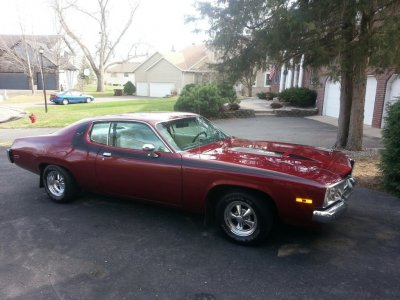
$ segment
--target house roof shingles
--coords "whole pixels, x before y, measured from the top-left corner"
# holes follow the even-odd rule
[[[131,73],[141,64],[137,62],[125,62],[127,63],[118,64],[109,68],[107,72],[112,73]]]

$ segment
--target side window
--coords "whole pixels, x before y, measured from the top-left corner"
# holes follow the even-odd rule
[[[92,128],[90,135],[91,142],[92,141],[101,144],[108,145],[109,143],[109,133],[110,123],[106,122],[107,123],[95,123]]]
[[[170,152],[165,145],[153,131],[150,127],[145,124],[141,123],[131,122],[117,122],[112,125],[111,133],[114,141],[113,145],[118,147],[130,149],[142,150],[144,144],[154,144],[156,151],[165,152]]]

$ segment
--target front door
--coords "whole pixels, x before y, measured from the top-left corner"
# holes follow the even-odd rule
[[[147,124],[138,122],[112,122],[107,129],[107,137],[96,158],[96,173],[99,190],[106,193],[121,196],[125,196],[171,204],[177,206],[181,206],[181,155],[170,151],[167,147]],[[146,144],[152,144],[155,148],[154,155],[141,149]],[[103,130],[100,126],[107,126],[107,124],[98,123],[99,131]],[[93,136],[96,132],[96,123],[91,131]]]

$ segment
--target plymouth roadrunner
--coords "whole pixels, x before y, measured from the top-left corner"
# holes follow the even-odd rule
[[[233,137],[224,133],[203,117],[195,114],[175,112],[153,112],[103,116],[81,120],[50,135],[18,138],[7,151],[10,162],[39,175],[40,183],[52,200],[60,203],[74,200],[81,189],[109,195],[148,201],[202,213],[210,220],[214,220],[229,239],[240,244],[255,244],[263,241],[271,230],[273,223],[278,220],[301,224],[324,223],[330,222],[343,214],[347,206],[347,200],[354,186],[352,175],[353,161],[339,151],[279,142],[263,141],[252,141]]]

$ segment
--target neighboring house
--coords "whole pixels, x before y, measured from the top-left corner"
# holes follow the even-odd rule
[[[105,73],[105,82],[110,85],[114,85],[118,86],[123,85],[129,81],[130,81],[135,84],[135,75],[133,71],[140,65],[140,63],[134,62],[125,62],[127,63],[123,63],[115,65],[109,68]]]
[[[252,89],[252,96],[256,96],[259,92],[270,92],[277,93],[285,89],[293,87],[298,87],[309,86],[311,76],[311,72],[307,69],[303,68],[302,61],[300,63],[290,67],[284,66],[269,65],[269,68],[266,70],[259,70],[256,74]],[[235,86],[236,91],[241,90],[242,94],[247,95],[246,90],[241,84],[240,87]]]
[[[376,74],[373,72],[369,72],[366,85],[366,91],[364,113],[364,124],[377,128],[382,128],[384,125],[384,119],[386,115],[386,107],[388,104],[399,100],[400,94],[400,76],[392,71],[388,71],[381,74]],[[332,80],[326,75],[322,74],[319,78],[319,83],[317,105],[320,114],[333,117],[338,118],[340,105],[340,82],[336,82]]]
[[[77,81],[77,69],[74,65],[74,51],[64,39],[61,35],[0,35],[0,89],[6,89],[27,90],[31,89],[31,82],[28,75],[30,65],[34,86],[39,90],[43,89],[39,49],[43,49],[43,64],[45,83],[46,89],[51,90],[69,89],[74,87]]]
[[[269,71],[265,72],[258,72],[253,90],[253,94],[262,91],[269,91],[270,88],[272,92],[280,91],[292,87],[307,87],[317,91],[317,107],[320,115],[331,116],[329,117],[339,118],[340,100],[340,82],[334,81],[321,69],[314,77],[310,68],[303,68],[300,63],[299,65],[289,68],[282,66],[280,70],[276,70],[276,76],[270,86],[268,83],[267,75]],[[369,72],[366,84],[366,91],[364,113],[364,124],[377,128],[382,128],[384,125],[384,121],[386,114],[386,108],[388,104],[399,100],[400,94],[400,76],[393,71],[388,70],[387,72],[381,74],[377,74],[372,71]]]
[[[136,83],[136,92],[138,96],[161,97],[175,93],[179,94],[186,84],[209,82],[212,74],[208,64],[213,62],[213,54],[203,45],[194,45],[177,52],[172,52],[165,54],[155,53],[147,59],[134,70]]]

